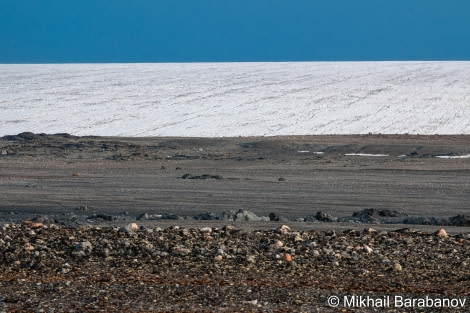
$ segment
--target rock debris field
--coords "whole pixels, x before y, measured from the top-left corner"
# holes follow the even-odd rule
[[[175,226],[166,228],[138,226],[135,222],[121,227],[68,227],[27,221],[21,224],[6,224],[0,230],[1,271],[0,276],[1,309],[8,312],[199,312],[338,312],[328,305],[328,297],[357,295],[380,297],[398,295],[409,298],[419,297],[465,299],[470,295],[470,233],[448,236],[445,230],[430,233],[401,229],[393,231],[377,231],[373,229],[337,231],[294,231],[284,224],[270,230],[248,231],[228,225],[221,228],[215,227],[189,228]],[[424,308],[423,312],[464,312],[465,308],[460,307]],[[420,308],[396,308],[393,304],[380,312],[417,312]],[[377,308],[344,308],[343,312],[376,312]]]

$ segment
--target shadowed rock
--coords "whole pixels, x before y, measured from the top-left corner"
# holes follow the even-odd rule
[[[338,219],[335,217],[328,214],[324,212],[319,211],[315,216],[315,219],[322,222],[336,222]]]
[[[213,213],[207,212],[203,213],[202,213],[194,217],[195,220],[219,220],[220,218],[219,216]]]
[[[101,219],[107,221],[112,221],[114,220],[114,216],[105,214],[94,214],[87,219]]]
[[[366,223],[371,223],[380,222],[381,219],[387,218],[391,218],[404,217],[409,216],[405,213],[402,213],[394,210],[382,209],[368,208],[358,212],[356,212],[352,214],[353,218]]]
[[[135,219],[138,220],[145,220],[149,219],[149,214],[146,212],[141,214]]]
[[[241,209],[239,210],[233,210],[226,212],[224,212],[221,219],[223,220],[230,221],[269,221],[269,217],[260,217],[258,216],[254,213],[248,210]]]
[[[208,179],[223,180],[224,178],[220,175],[212,175],[208,174],[198,175],[194,175],[187,173],[183,175],[182,174],[181,179],[199,179],[203,180]]]
[[[449,218],[450,223],[455,226],[468,227],[470,227],[470,216],[466,215],[459,215]]]
[[[278,221],[285,222],[289,221],[288,219],[283,216],[280,215],[276,213],[270,213],[269,216],[270,221]]]
[[[451,226],[451,222],[447,219],[443,218],[429,217],[408,217],[402,222],[405,224],[409,224],[428,225],[449,226]]]

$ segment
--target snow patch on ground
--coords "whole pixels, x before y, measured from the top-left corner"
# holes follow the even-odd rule
[[[470,154],[466,155],[457,156],[451,155],[453,156],[449,155],[440,155],[436,156],[436,158],[449,159],[455,159],[470,158]]]
[[[373,154],[357,153],[346,153],[345,156],[357,156],[374,157],[387,157],[390,155],[388,154]]]

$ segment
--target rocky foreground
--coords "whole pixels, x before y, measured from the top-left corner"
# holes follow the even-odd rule
[[[185,228],[176,226],[165,228],[140,226],[134,223],[121,227],[71,227],[27,221],[20,224],[5,224],[0,229],[0,312],[284,312],[470,312],[470,233],[448,236],[444,229],[433,234],[403,229],[392,231],[376,231],[370,228],[340,232],[330,231],[295,231],[284,225],[265,231],[250,231],[229,226],[221,227]],[[353,305],[344,303],[343,299],[354,296],[375,299],[364,307],[359,300]],[[395,295],[406,299],[427,298],[427,302],[394,302]],[[339,299],[338,307],[331,307],[334,301],[334,295]],[[454,302],[431,302],[451,298]],[[378,300],[393,297],[390,303]]]

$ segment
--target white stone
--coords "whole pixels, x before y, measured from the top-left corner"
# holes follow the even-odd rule
[[[279,227],[278,231],[282,234],[289,234],[287,233],[291,232],[290,226],[289,228],[287,225],[283,225]]]
[[[363,246],[363,251],[366,253],[372,253],[373,251],[370,247],[365,244]]]
[[[200,228],[200,230],[202,233],[206,233],[208,234],[212,233],[212,228],[210,227],[202,227],[204,228]]]
[[[447,238],[449,237],[446,231],[444,230],[446,229],[441,229],[435,234],[439,237],[442,238]]]

